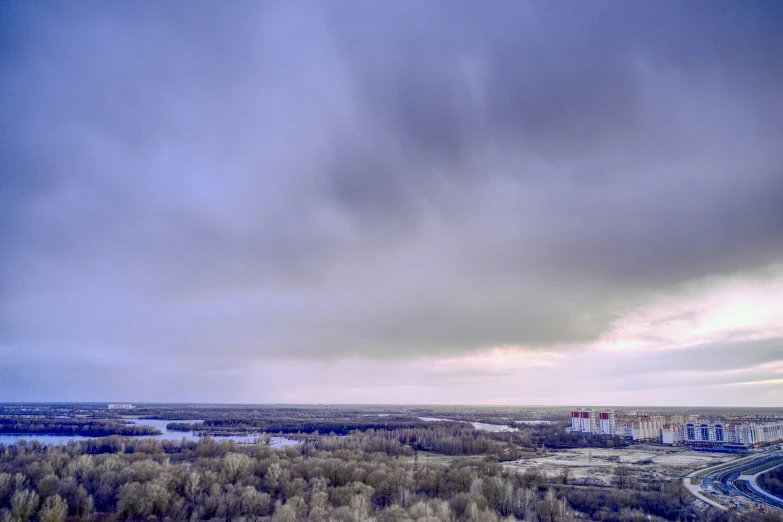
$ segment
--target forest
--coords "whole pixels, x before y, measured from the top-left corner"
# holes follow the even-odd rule
[[[565,409],[476,408],[268,407],[192,405],[142,405],[128,412],[107,410],[105,405],[0,405],[0,433],[89,434],[95,438],[53,445],[21,441],[0,447],[0,522],[46,521],[207,520],[354,522],[467,522],[599,520],[611,522],[681,520],[725,521],[746,520],[783,521],[775,513],[727,512],[699,506],[678,480],[636,473],[627,466],[616,466],[610,483],[593,483],[566,473],[552,477],[536,466],[521,470],[509,463],[551,455],[553,450],[576,448],[621,448],[629,443],[619,438],[586,437],[567,432]],[[126,425],[127,419],[140,417],[170,420],[168,430],[194,431],[202,437],[156,439],[143,437],[158,431],[148,426]],[[257,434],[252,444],[215,440],[213,434]],[[280,449],[271,446],[272,435],[283,435],[296,444]],[[504,430],[476,429],[470,422],[488,423]]]
[[[127,520],[236,520],[282,522],[310,521],[335,522],[471,521],[492,522],[522,520],[553,522],[563,520],[645,521],[680,520],[731,521],[741,519],[729,512],[699,511],[679,482],[660,482],[619,477],[613,488],[583,487],[568,483],[567,478],[547,478],[533,469],[522,474],[508,469],[491,456],[440,459],[402,443],[394,432],[369,430],[344,437],[313,439],[278,451],[264,444],[242,445],[205,437],[197,441],[162,441],[114,436],[53,446],[21,442],[0,448],[0,520],[7,522],[85,520],[104,521]],[[782,520],[774,515],[751,514],[741,520]]]
[[[758,485],[760,486],[774,495],[779,497],[783,497],[783,466],[780,466],[760,475],[757,481]]]
[[[65,419],[40,416],[32,417],[9,417],[0,417],[0,434],[23,434],[74,435],[96,437],[102,437],[112,435],[132,436],[155,435],[162,433],[159,429],[149,426],[127,425],[120,421],[116,421],[85,419],[75,419],[71,418]]]

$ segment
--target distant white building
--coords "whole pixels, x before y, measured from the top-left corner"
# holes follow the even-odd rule
[[[670,445],[681,445],[684,441],[684,426],[681,424],[674,423],[670,424],[665,424],[661,429],[661,440],[663,444]]]
[[[578,409],[572,412],[572,432],[591,433],[595,433],[595,412],[591,409]]]
[[[135,408],[135,406],[131,404],[125,403],[114,403],[112,404],[108,404],[108,409],[111,410],[130,410]]]
[[[635,421],[631,423],[632,438],[637,441],[650,440],[657,440],[661,438],[661,430],[665,423],[665,416],[654,415],[652,416],[648,416],[640,417]]]
[[[777,443],[783,441],[783,420],[775,420],[777,421],[743,423],[731,426],[729,433],[730,441],[748,446],[757,447]]]
[[[608,435],[612,436],[616,435],[616,430],[615,415],[614,410],[606,410],[599,412],[598,426],[598,430],[599,434],[604,435]]]
[[[614,410],[604,410],[597,413],[592,409],[577,409],[572,412],[572,417],[571,431],[575,432],[614,436],[616,432],[615,417]]]
[[[727,422],[723,421],[701,422],[686,422],[683,429],[683,442],[688,445],[703,446],[731,444],[739,444],[748,447],[757,447],[777,443],[783,440],[783,420],[770,420],[757,422]]]
[[[722,422],[689,422],[685,424],[684,431],[684,441],[686,444],[699,445],[716,445],[734,442],[730,432],[734,430],[727,430],[727,426]]]

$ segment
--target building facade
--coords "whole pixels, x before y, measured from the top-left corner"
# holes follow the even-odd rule
[[[596,412],[594,409],[581,408],[571,411],[571,431],[575,433],[587,433],[604,436],[621,436],[638,441],[659,441],[668,445],[715,446],[740,447],[758,447],[783,442],[783,418],[738,417],[708,421],[696,415],[689,415],[689,420],[685,421],[683,415],[671,415],[668,423],[665,416],[638,414],[631,416],[620,415],[620,420],[616,419],[614,410],[609,409]]]
[[[612,436],[616,435],[616,426],[614,410],[605,410],[598,413],[598,433],[602,435],[608,435]]]
[[[722,422],[686,422],[684,430],[684,443],[694,445],[719,445],[733,442],[727,429],[727,425]]]
[[[719,421],[707,422],[688,422],[684,425],[683,442],[690,445],[707,446],[730,444],[737,444],[749,447],[758,447],[783,442],[783,420],[774,420],[763,422],[744,422],[740,423]]]
[[[661,430],[665,423],[665,416],[653,415],[655,416],[646,416],[640,417],[631,423],[631,439],[639,441],[648,441],[659,440],[661,437]]]
[[[571,432],[588,433],[609,436],[614,436],[618,434],[617,429],[614,410],[602,410],[597,413],[592,409],[578,409],[571,412]]]
[[[747,446],[756,447],[783,442],[783,420],[776,421],[753,423],[743,423],[734,425],[732,431],[733,442]]]
[[[661,430],[661,440],[663,444],[676,446],[684,443],[684,425],[672,423],[673,424],[665,424]]]
[[[591,433],[596,433],[596,426],[595,411],[591,409],[579,409],[572,411],[572,432]]]

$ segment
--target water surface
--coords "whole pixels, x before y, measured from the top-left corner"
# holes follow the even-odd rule
[[[419,417],[419,419],[428,422],[442,421],[461,422],[467,422],[473,425],[475,429],[480,430],[494,432],[513,432],[520,430],[517,428],[504,425],[491,424],[478,422],[462,421],[451,419],[431,417]]]
[[[199,420],[168,420],[154,419],[122,418],[133,425],[151,426],[159,429],[162,433],[158,435],[148,435],[134,436],[135,439],[153,438],[159,440],[181,441],[183,438],[190,441],[197,441],[202,437],[198,433],[169,430],[166,426],[172,422],[203,422]],[[78,435],[17,434],[0,434],[0,444],[7,445],[15,444],[19,440],[36,441],[46,445],[66,444],[71,441],[96,439],[102,437],[90,437]],[[225,441],[232,440],[238,443],[253,443],[260,437],[260,433],[251,435],[225,436],[211,436],[217,441]],[[279,448],[296,445],[298,441],[278,436],[273,436],[270,443],[270,447]]]

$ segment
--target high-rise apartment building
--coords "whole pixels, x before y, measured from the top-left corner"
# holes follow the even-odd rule
[[[671,415],[669,418],[669,424],[676,424],[683,425],[685,421],[685,419],[683,415]]]
[[[684,428],[683,424],[665,424],[661,429],[661,441],[663,444],[674,445],[679,445],[683,443],[684,439]]]
[[[737,444],[749,447],[756,447],[783,442],[783,420],[771,420],[762,422],[727,422],[723,421],[701,422],[688,422],[684,424],[683,443],[690,445],[703,446],[733,444]]]
[[[598,433],[602,435],[608,435],[613,436],[616,434],[616,430],[615,415],[614,410],[605,410],[598,413]]]
[[[594,409],[578,409],[573,411],[572,412],[572,432],[591,433],[596,433],[596,422]]]

